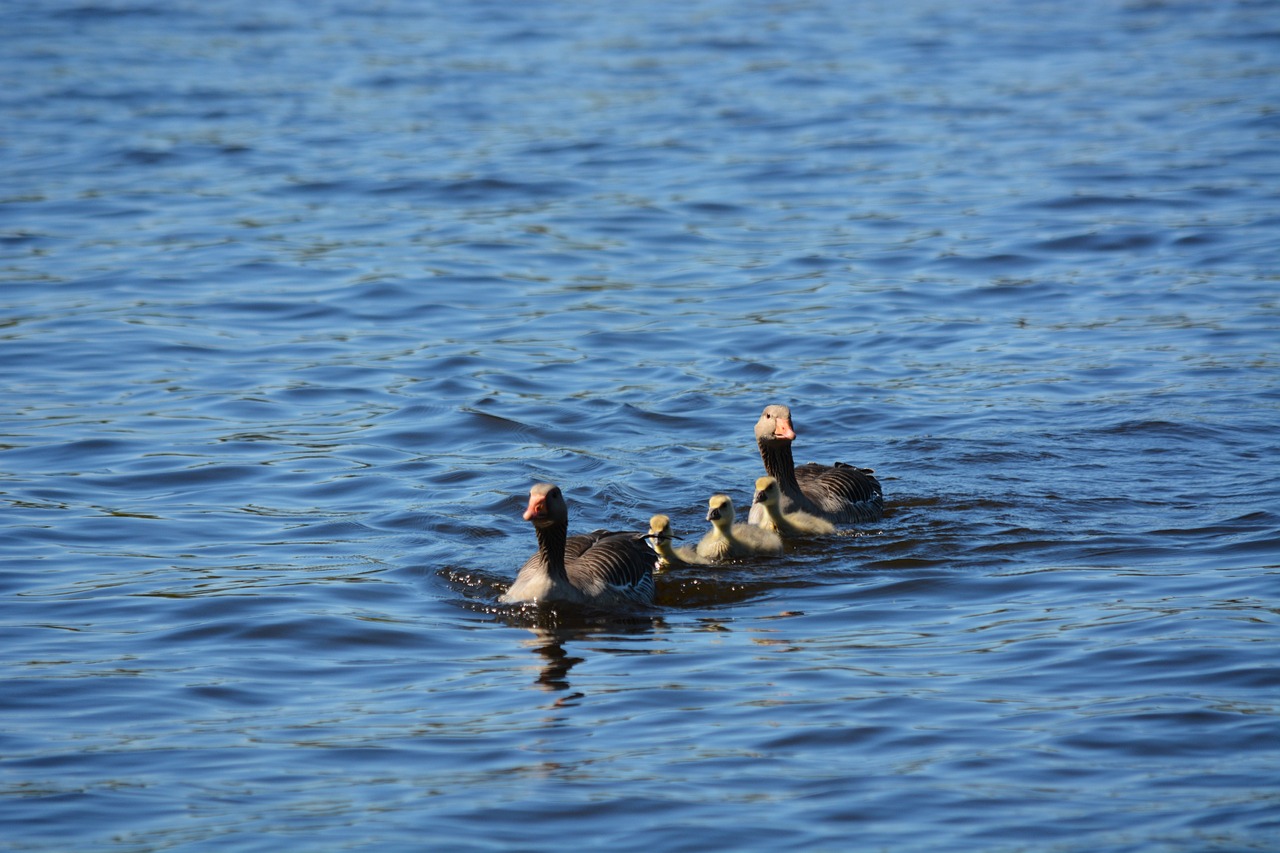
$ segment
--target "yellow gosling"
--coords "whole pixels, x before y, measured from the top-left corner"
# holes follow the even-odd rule
[[[764,476],[757,479],[753,507],[762,506],[764,511],[756,522],[758,527],[774,532],[784,539],[799,538],[808,536],[832,534],[836,529],[834,524],[827,520],[799,510],[784,513],[781,508],[781,491],[776,479],[771,476]]]
[[[710,497],[707,520],[712,523],[712,528],[699,543],[696,550],[698,555],[711,562],[723,562],[733,559],[762,555],[776,555],[782,553],[782,542],[777,533],[756,526],[734,523],[735,514],[732,500],[722,493]]]

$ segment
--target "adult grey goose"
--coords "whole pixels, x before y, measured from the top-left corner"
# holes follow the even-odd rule
[[[778,403],[766,406],[755,427],[756,440],[766,472],[776,479],[782,493],[780,505],[783,513],[800,511],[837,523],[853,523],[879,520],[883,514],[883,498],[881,485],[871,469],[860,468],[840,462],[830,465],[811,463],[795,466],[792,454],[792,443],[796,436],[789,407]],[[752,507],[749,518],[752,523],[759,523],[766,509],[757,503]]]
[[[651,603],[654,595],[653,572],[657,557],[643,540],[643,534],[597,531],[568,537],[568,508],[560,488],[554,484],[540,483],[531,487],[529,502],[523,518],[533,524],[538,542],[538,551],[525,562],[511,587],[499,600],[505,603],[553,601],[613,606]]]

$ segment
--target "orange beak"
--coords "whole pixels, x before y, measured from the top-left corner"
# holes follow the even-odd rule
[[[785,418],[777,418],[775,423],[774,438],[784,440],[793,440],[797,437],[793,429],[789,420]]]
[[[541,496],[531,497],[527,508],[523,515],[523,519],[528,521],[545,516],[546,512],[545,498]]]

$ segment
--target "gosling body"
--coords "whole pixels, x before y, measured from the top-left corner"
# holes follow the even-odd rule
[[[755,523],[758,527],[774,532],[784,539],[790,539],[832,534],[836,531],[835,523],[800,510],[784,513],[781,508],[781,491],[775,478],[770,476],[765,476],[757,479],[752,511],[753,515],[757,515],[755,511],[757,507],[763,507],[763,513],[758,514],[758,519]]]
[[[656,514],[650,518],[650,527],[646,537],[657,556],[660,568],[667,568],[691,565],[706,565],[709,561],[698,554],[696,547],[692,545],[674,546],[673,541],[675,537],[671,530],[669,517],[664,514]]]
[[[710,562],[717,563],[758,555],[776,555],[782,552],[783,545],[778,533],[753,525],[734,523],[735,515],[732,500],[726,495],[718,494],[710,497],[707,519],[713,526],[698,544],[696,551],[699,556]]]

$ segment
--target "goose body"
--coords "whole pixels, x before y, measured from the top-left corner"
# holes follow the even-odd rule
[[[757,478],[753,509],[759,506],[764,507],[764,513],[756,523],[760,527],[772,531],[785,539],[834,533],[836,529],[832,522],[800,510],[783,513],[780,506],[781,492],[776,479],[770,476]]]
[[[782,552],[782,542],[777,533],[756,526],[734,523],[735,513],[731,499],[722,493],[710,497],[707,518],[712,524],[712,528],[699,543],[696,550],[698,556],[709,562],[722,562],[732,559],[760,555],[776,555]]]
[[[657,514],[651,517],[649,531],[647,537],[662,567],[677,567],[687,565],[706,565],[709,561],[705,558],[701,557],[694,546],[690,545],[676,547],[671,543],[675,535],[671,533],[669,516],[662,514]]]
[[[770,405],[765,408],[755,428],[755,435],[766,473],[776,479],[781,492],[779,505],[783,514],[801,511],[837,524],[879,520],[883,514],[883,498],[881,486],[872,469],[857,468],[840,462],[830,465],[811,463],[795,467],[791,446],[796,434],[792,425],[790,409],[784,405]],[[749,517],[752,523],[758,523],[767,514],[763,505],[755,504]]]
[[[653,571],[657,558],[639,534],[599,531],[571,536],[567,536],[568,518],[567,505],[560,489],[553,484],[541,483],[531,487],[529,505],[522,517],[534,524],[539,550],[524,563],[511,587],[499,600],[505,603],[555,601],[613,606],[651,603],[654,593]]]

